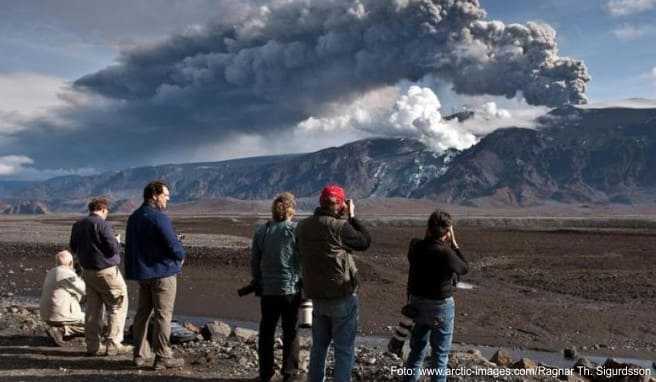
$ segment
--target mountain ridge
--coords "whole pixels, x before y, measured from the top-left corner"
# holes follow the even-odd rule
[[[90,196],[107,195],[126,208],[132,208],[139,201],[143,186],[151,179],[165,179],[173,192],[172,202],[181,203],[210,199],[232,198],[246,200],[266,200],[283,191],[290,191],[301,197],[315,197],[326,183],[337,183],[344,186],[353,198],[423,198],[445,203],[484,207],[492,206],[526,207],[552,201],[562,203],[653,203],[653,192],[656,188],[656,163],[656,108],[641,107],[631,108],[586,108],[567,106],[555,109],[538,119],[539,127],[535,129],[508,127],[490,133],[469,149],[461,151],[454,150],[438,153],[422,142],[409,138],[370,138],[309,153],[232,159],[224,161],[146,166],[88,176],[66,176],[28,184],[10,196],[15,199],[44,201],[54,211],[79,210]],[[18,186],[4,187],[4,200],[7,193]]]

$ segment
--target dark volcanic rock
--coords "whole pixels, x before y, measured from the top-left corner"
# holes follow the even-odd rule
[[[2,209],[2,214],[6,214],[10,215],[17,214],[40,215],[50,213],[46,202],[42,201],[28,200],[20,200],[13,202],[9,202],[9,204],[4,205]]]

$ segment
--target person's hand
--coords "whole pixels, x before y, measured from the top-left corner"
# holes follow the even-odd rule
[[[115,237],[116,240],[120,245],[121,241],[121,236],[120,234],[116,234]]]
[[[449,231],[449,235],[451,242],[451,243],[454,248],[458,248],[459,246],[456,240],[454,232],[453,226],[450,226]]]

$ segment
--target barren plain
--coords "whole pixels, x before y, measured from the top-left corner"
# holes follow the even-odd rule
[[[475,289],[456,291],[456,330],[454,341],[459,343],[557,351],[575,345],[584,354],[632,357],[644,359],[656,359],[656,224],[648,218],[614,218],[584,219],[511,217],[507,218],[462,218],[456,223],[458,239],[472,270],[462,280],[475,285]],[[174,221],[177,231],[186,234],[185,244],[189,255],[179,280],[176,314],[254,322],[260,320],[258,299],[251,296],[239,298],[235,290],[249,282],[249,245],[254,226],[264,221],[261,216],[194,216],[175,214]],[[407,268],[406,252],[409,239],[423,235],[423,218],[411,219],[364,215],[373,237],[373,246],[367,251],[356,255],[361,277],[361,335],[387,336],[400,317],[399,310],[404,303]],[[52,266],[52,254],[66,246],[71,224],[80,216],[48,216],[44,217],[5,217],[0,220],[0,296],[38,297],[45,272]],[[111,217],[117,233],[123,233],[127,215]],[[130,282],[131,296],[136,296],[134,283]],[[131,297],[132,308],[137,302]]]

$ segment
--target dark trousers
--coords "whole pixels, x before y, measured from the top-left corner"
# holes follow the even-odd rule
[[[299,362],[299,347],[297,333],[298,310],[301,302],[300,294],[294,295],[268,296],[261,296],[261,319],[259,329],[258,349],[260,378],[264,381],[269,381],[274,374],[274,342],[275,332],[279,319],[282,318],[283,343],[283,360],[282,371],[283,375],[288,376],[294,375],[298,372]]]

